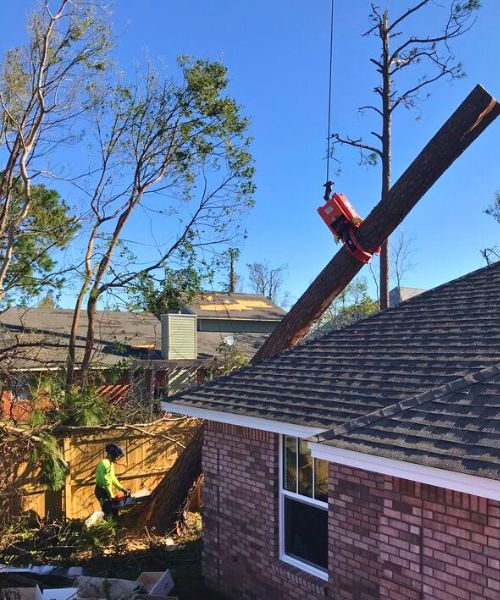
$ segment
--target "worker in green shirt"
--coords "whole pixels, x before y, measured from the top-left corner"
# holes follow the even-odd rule
[[[117,511],[114,504],[115,496],[115,488],[127,494],[131,493],[121,485],[115,474],[114,467],[114,463],[120,458],[124,456],[123,450],[117,444],[109,444],[105,446],[106,456],[98,465],[96,471],[96,480],[95,495],[98,499],[105,517],[117,517]]]

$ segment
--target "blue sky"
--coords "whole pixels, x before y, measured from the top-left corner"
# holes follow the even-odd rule
[[[239,263],[239,270],[245,278],[245,263],[268,261],[274,266],[288,264],[286,287],[294,300],[300,295],[337,250],[331,235],[315,211],[322,201],[325,166],[328,58],[330,0],[255,0],[248,2],[241,0],[116,0],[110,12],[117,41],[115,59],[122,70],[132,70],[137,59],[164,57],[166,64],[174,66],[177,54],[222,60],[229,69],[230,91],[252,121],[253,148],[257,171],[256,206],[244,221],[248,234]],[[429,288],[484,265],[479,249],[500,242],[500,226],[483,212],[500,186],[499,159],[500,120],[489,128],[424,197],[404,223],[404,230],[413,240],[415,268],[407,277],[404,285]],[[399,111],[394,122],[393,167],[394,181],[477,82],[482,84],[495,96],[500,96],[500,72],[497,63],[500,52],[500,1],[485,0],[473,29],[452,46],[463,62],[468,77],[450,84],[444,81],[431,89],[432,94],[418,112]],[[374,42],[360,36],[368,28],[368,0],[336,0],[334,52],[333,130],[354,135],[365,133],[371,120],[358,114],[357,107],[371,101],[375,75],[369,58],[377,53]],[[346,194],[362,216],[366,216],[379,199],[379,169],[359,167],[357,153],[347,150],[341,154],[342,172],[336,179],[336,189]],[[25,40],[25,12],[33,8],[32,0],[18,0],[0,4],[0,21],[3,31],[0,47],[2,51]],[[392,0],[378,3],[395,14],[415,2]],[[416,27],[424,31],[436,13],[414,19]]]

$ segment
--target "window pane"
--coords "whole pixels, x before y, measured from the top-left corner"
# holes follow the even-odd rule
[[[328,541],[328,514],[327,510],[285,497],[284,501],[285,513],[284,517],[285,533],[285,553],[290,556],[301,560],[322,569],[327,569]]]
[[[311,498],[313,494],[313,461],[310,450],[307,444],[304,440],[300,440],[299,442],[298,489],[298,493]]]
[[[283,473],[284,475],[283,488],[287,490],[295,493],[297,490],[296,486],[297,480],[296,472],[297,438],[288,436],[283,436],[283,443],[284,454],[283,459]]]
[[[315,459],[314,467],[315,481],[315,490],[314,495],[315,499],[326,502],[328,501],[328,462],[324,460],[319,459]]]

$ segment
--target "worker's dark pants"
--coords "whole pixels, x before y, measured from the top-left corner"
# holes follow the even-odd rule
[[[105,517],[111,517],[115,518],[118,516],[118,512],[114,506],[113,500],[105,489],[95,486],[95,494],[101,506],[101,508],[104,513]]]

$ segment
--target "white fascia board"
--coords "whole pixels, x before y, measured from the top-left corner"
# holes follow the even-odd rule
[[[312,427],[260,418],[195,407],[166,402],[161,402],[161,408],[165,411],[184,415],[205,420],[228,424],[281,434],[304,438],[324,432],[325,428]]]
[[[488,478],[461,473],[387,458],[321,444],[308,442],[313,457],[335,463],[408,480],[439,487],[494,500],[500,501],[500,481]]]

